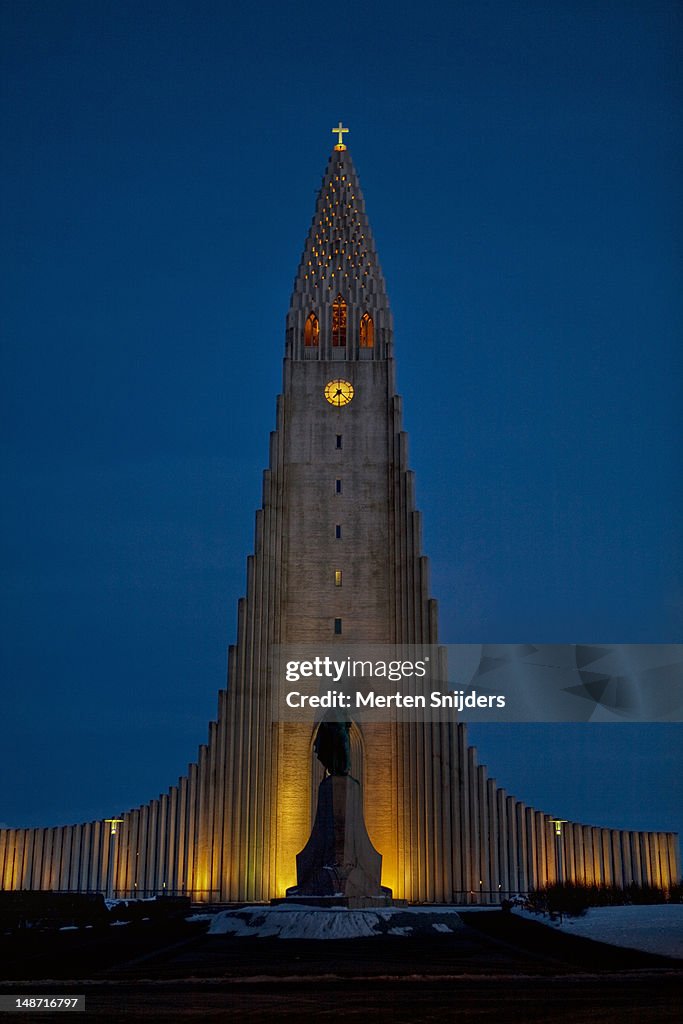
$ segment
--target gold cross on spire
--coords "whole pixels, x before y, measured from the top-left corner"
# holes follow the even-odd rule
[[[334,149],[338,151],[344,151],[347,147],[343,143],[343,134],[348,133],[349,129],[342,126],[342,123],[340,119],[339,125],[336,128],[332,129],[332,133],[337,134],[338,138],[337,144],[335,145]]]

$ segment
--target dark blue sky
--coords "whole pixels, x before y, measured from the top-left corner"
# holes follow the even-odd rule
[[[399,379],[444,642],[673,642],[682,639],[681,325],[681,8],[671,2],[589,2],[347,3],[342,7],[214,2],[14,2],[1,3],[2,295],[2,773],[0,820],[13,825],[55,824],[108,815],[156,796],[182,773],[206,735],[234,632],[281,376],[284,315],[335,124],[342,117],[362,184],[394,311]],[[679,726],[480,726],[472,733],[492,771],[510,791],[552,813],[608,825],[678,829],[682,802]]]

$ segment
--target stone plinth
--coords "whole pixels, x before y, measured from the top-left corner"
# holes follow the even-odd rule
[[[372,845],[365,826],[360,784],[349,775],[327,777],[320,783],[316,816],[309,840],[304,848],[297,856],[297,885],[287,890],[287,898],[304,898],[361,900],[368,899],[386,901],[391,898],[391,891],[381,885],[381,872],[382,856]]]

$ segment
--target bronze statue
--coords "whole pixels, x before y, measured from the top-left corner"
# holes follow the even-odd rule
[[[322,721],[319,726],[314,743],[314,751],[318,759],[323,765],[329,775],[336,776],[342,776],[349,775],[351,769],[350,746],[349,734],[351,726],[350,722],[333,721]]]

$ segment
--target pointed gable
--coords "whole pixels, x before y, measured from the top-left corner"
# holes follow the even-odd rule
[[[318,196],[315,211],[295,280],[287,321],[288,355],[293,358],[385,359],[390,354],[392,321],[386,289],[356,170],[348,150],[335,147],[330,157]],[[333,336],[334,308],[340,295],[346,304],[346,342],[340,346],[338,329]],[[313,315],[321,326],[319,346],[305,345],[306,322]],[[373,345],[361,344],[361,321],[366,315],[373,324]]]

